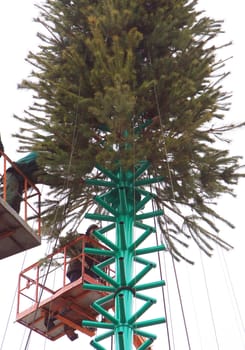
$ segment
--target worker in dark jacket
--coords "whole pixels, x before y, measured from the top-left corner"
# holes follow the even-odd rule
[[[0,154],[0,158],[2,156],[1,152],[4,152],[4,148],[3,144],[1,140],[1,134],[0,136],[0,152],[1,150]]]
[[[82,263],[78,258],[71,261],[68,266],[67,273],[67,277],[69,278],[70,282],[73,282],[81,277],[82,273]],[[91,269],[94,264],[94,260],[90,257],[86,256],[84,262],[85,260],[85,272],[94,278],[97,278],[97,276]],[[73,341],[79,337],[73,328],[65,324],[64,328],[64,332],[71,341]],[[49,331],[56,326],[55,325],[56,318],[51,316],[47,313],[44,323],[48,331]],[[89,237],[91,236],[94,231],[95,230],[99,228],[97,225],[93,224],[94,225],[89,226],[87,230],[85,235]],[[88,243],[84,245],[87,247],[92,247],[92,243]],[[75,253],[78,255],[81,253],[81,249],[79,249],[79,251]]]
[[[20,172],[19,174],[18,169],[34,184],[36,183],[36,179],[34,175],[38,170],[38,166],[37,161],[38,154],[35,152],[31,152],[31,153],[15,162],[14,161],[14,166],[9,167],[6,172],[6,181],[7,185],[6,192],[6,199],[10,206],[19,214],[20,209],[20,205],[22,200],[22,196],[24,189],[25,179]]]
[[[69,278],[70,282],[72,282],[80,278],[82,273],[82,262],[78,259],[74,259],[76,260],[72,260],[68,266],[67,273],[67,277]],[[84,267],[85,273],[94,278],[98,278],[97,274],[92,271],[92,267],[95,263],[94,259],[90,256],[86,255],[85,258],[85,265]],[[93,224],[94,225],[89,226],[85,234],[89,238],[95,230],[99,228],[97,225]],[[94,246],[90,243],[86,243],[85,245],[87,248],[91,248]]]

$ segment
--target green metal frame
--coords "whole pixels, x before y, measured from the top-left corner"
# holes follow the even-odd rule
[[[136,214],[144,208],[147,202],[153,199],[154,195],[140,187],[161,181],[163,178],[142,178],[142,175],[149,166],[148,162],[143,162],[132,172],[119,170],[115,172],[97,167],[101,171],[108,177],[108,181],[96,179],[88,180],[88,184],[105,187],[105,193],[95,197],[95,201],[107,211],[108,215],[87,213],[86,218],[109,222],[107,226],[95,231],[94,235],[109,248],[109,251],[91,248],[85,248],[85,252],[109,257],[109,258],[92,268],[95,272],[106,281],[108,285],[83,284],[85,289],[105,291],[108,295],[91,304],[93,308],[105,318],[107,322],[82,321],[82,326],[100,328],[108,330],[103,334],[96,337],[91,343],[94,348],[100,350],[106,350],[99,342],[115,335],[115,350],[133,350],[133,334],[145,337],[145,342],[140,346],[139,350],[147,349],[156,338],[156,336],[141,329],[150,326],[165,322],[165,318],[159,318],[141,322],[137,320],[157,301],[139,292],[141,291],[158,287],[164,285],[164,280],[150,283],[139,283],[146,274],[156,265],[141,256],[166,249],[164,245],[142,248],[138,247],[155,231],[154,227],[144,224],[142,220],[162,215],[162,211],[157,211],[140,214]],[[115,305],[114,316],[104,308],[103,304],[114,299]],[[103,269],[111,264],[115,265],[115,278],[106,274]],[[141,300],[144,304],[136,311],[132,311],[135,299]],[[104,234],[115,229],[115,241],[108,239]],[[133,273],[135,264],[142,264],[142,269],[135,276]],[[143,233],[134,241],[134,228]]]

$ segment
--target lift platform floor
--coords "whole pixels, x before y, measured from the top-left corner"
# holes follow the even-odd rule
[[[82,282],[82,278],[81,278],[69,284],[57,291],[50,297],[40,302],[39,305],[35,304],[24,311],[17,314],[17,318],[16,321],[51,340],[55,340],[65,335],[64,326],[65,324],[92,337],[95,333],[95,329],[91,329],[82,327],[82,320],[87,320],[96,321],[99,314],[91,307],[91,304],[105,295],[104,292],[88,290],[83,288]],[[52,317],[54,324],[52,328],[48,331],[45,325],[45,318],[47,315],[51,318]],[[113,301],[105,303],[107,304],[102,306],[107,309],[113,307]]]
[[[0,198],[0,242],[1,240],[0,249],[0,259],[8,257],[26,250],[40,245],[41,241],[40,237],[36,234],[32,230],[24,220],[20,217],[16,211],[12,209],[7,202]]]

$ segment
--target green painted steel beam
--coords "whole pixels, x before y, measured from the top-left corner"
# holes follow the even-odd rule
[[[96,266],[96,265],[92,267],[92,271],[93,271],[99,275],[100,277],[104,279],[109,283],[116,288],[120,287],[119,286],[118,282],[110,276],[105,273],[105,272],[100,269]]]
[[[152,338],[148,339],[137,349],[140,350],[145,350],[149,349],[149,346],[153,343],[154,339],[150,339]]]
[[[155,217],[155,216],[159,216],[163,215],[163,211],[162,210],[158,210],[154,212],[143,213],[145,214],[136,215],[135,220],[143,220]]]
[[[152,196],[149,192],[149,194],[145,196],[142,200],[137,203],[136,206],[135,210],[136,212],[143,208],[147,202],[150,202],[148,201],[152,200]]]
[[[115,260],[115,257],[107,259],[104,261],[103,261],[100,263],[96,265],[100,270],[104,270],[104,268],[109,266],[110,265],[114,264]]]
[[[136,170],[134,175],[136,180],[136,178],[137,178],[145,172],[145,169],[146,171],[149,167],[150,163],[147,161],[142,161],[138,167],[136,167]]]
[[[143,336],[142,337],[155,339],[158,337],[154,334],[150,333],[143,330],[140,330],[138,329],[133,332],[137,335]]]
[[[90,248],[86,247],[88,248],[84,248],[84,252],[87,254],[98,255],[102,256],[106,256],[110,257],[115,255],[115,252],[114,251],[94,248]]]
[[[99,328],[110,329],[114,329],[115,327],[115,325],[111,323],[105,322],[99,322],[87,320],[83,320],[82,322],[82,326],[84,327],[91,328]]]
[[[137,190],[139,194],[146,196],[150,194],[152,198],[153,199],[157,198],[157,195],[154,193],[150,192],[138,187]]]
[[[138,255],[142,255],[156,252],[161,251],[167,250],[165,249],[167,248],[163,245],[159,245],[159,246],[144,248],[136,250],[135,253],[136,257]]]
[[[114,263],[115,261],[115,257],[107,259],[106,260],[96,265],[100,270],[102,270],[106,267]]]
[[[120,204],[120,214],[125,214],[127,213],[129,209],[128,208],[128,204],[125,188],[119,188],[118,192]]]
[[[101,180],[97,179],[86,179],[85,181],[88,185],[92,185],[106,187],[111,187],[111,188],[115,187],[115,183],[110,181]]]
[[[93,340],[93,342],[92,340],[90,344],[97,350],[108,350],[106,348],[100,345],[100,344]]]
[[[115,216],[117,215],[117,210],[113,208],[113,207],[103,200],[98,196],[96,196],[95,195],[94,200],[103,207],[109,212]]]
[[[95,342],[99,342],[104,340],[114,335],[114,331],[115,330],[111,331],[105,333],[98,336],[96,336],[95,341]]]
[[[85,218],[94,220],[99,221],[108,221],[115,222],[116,220],[117,219],[113,216],[107,215],[98,214],[94,214],[86,213]]]
[[[137,310],[128,321],[131,325],[132,324],[148,310],[153,304],[152,300],[148,300],[142,307]]]
[[[136,292],[135,295],[136,298],[147,302],[147,301],[151,301],[152,303],[153,304],[154,304],[158,301],[154,298],[150,297],[147,295],[146,295]]]
[[[126,235],[125,230],[124,222],[120,220],[119,223],[118,227],[119,231],[119,236],[118,241],[120,242],[120,246],[121,250],[123,250],[127,249]]]
[[[125,341],[125,337],[122,335],[124,335],[124,331],[119,331],[118,333],[117,331],[118,339],[118,343],[119,349],[127,349],[126,344],[128,343]]]
[[[94,309],[99,313],[101,314],[113,324],[116,325],[118,325],[118,320],[110,314],[110,313],[97,303],[96,302],[92,304],[93,309]]]
[[[154,266],[153,267],[150,263],[149,265],[145,266],[145,268],[143,269],[133,278],[131,280],[128,284],[129,287],[132,287],[142,279]]]
[[[103,173],[109,178],[115,182],[116,183],[118,182],[118,178],[116,174],[108,169],[102,167],[98,164],[97,163],[96,168],[99,170]]]
[[[154,227],[144,224],[140,221],[135,221],[134,224],[135,227],[139,228],[144,230],[151,229],[152,232],[156,232],[156,231],[155,227]]]
[[[155,262],[152,262],[150,261],[137,256],[134,257],[135,262],[137,262],[144,265],[150,265],[154,267],[155,267],[157,266]]]
[[[110,240],[108,239],[104,236],[99,234],[100,233],[94,232],[93,235],[101,241],[110,248],[113,249],[111,250],[115,252],[114,253],[118,251],[118,247]]]
[[[120,321],[123,323],[128,323],[126,309],[125,304],[124,295],[123,293],[119,293],[118,296],[120,311]]]
[[[161,182],[163,179],[164,178],[160,176],[160,177],[151,178],[147,178],[136,181],[135,182],[135,186],[142,186],[149,185],[155,183]]]
[[[120,284],[123,286],[125,286],[127,282],[126,273],[126,271],[124,261],[124,257],[120,257],[119,260],[119,271],[118,271],[120,274],[121,279]]]
[[[110,301],[114,298],[114,295],[113,294],[109,294],[105,296],[93,302],[95,303],[92,304],[97,304],[102,305]]]
[[[149,320],[141,321],[142,322],[137,322],[134,324],[134,328],[140,328],[147,327],[163,323],[167,322],[165,321],[167,320],[163,317],[161,318],[157,318]]]
[[[98,284],[95,284],[85,283],[83,285],[84,290],[85,289],[99,291],[111,293],[115,293],[116,288],[114,287]]]
[[[137,240],[133,242],[131,246],[130,245],[128,249],[131,250],[131,251],[136,249],[140,244],[144,242],[146,238],[148,238],[151,234],[152,232],[150,228],[144,232]]]
[[[102,228],[100,228],[96,230],[95,230],[93,234],[98,233],[103,234],[114,229],[115,228],[115,224],[114,223],[109,225],[108,225]]]
[[[146,290],[147,289],[151,289],[164,286],[165,285],[165,281],[157,281],[153,282],[147,283],[144,284],[135,286],[135,290],[138,291]]]

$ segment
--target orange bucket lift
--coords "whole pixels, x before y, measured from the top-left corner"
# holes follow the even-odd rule
[[[45,259],[39,261],[22,271],[19,276],[18,288],[17,311],[16,321],[32,330],[49,339],[54,341],[67,334],[66,331],[67,327],[79,331],[92,337],[96,334],[96,329],[83,327],[82,320],[98,321],[99,313],[92,308],[92,303],[97,300],[107,295],[107,291],[89,290],[83,287],[84,283],[100,284],[105,285],[105,282],[90,276],[84,267],[87,254],[83,252],[86,243],[91,243],[96,247],[103,249],[108,249],[92,238],[82,234],[78,238],[72,241],[65,246],[56,250],[53,254],[48,255]],[[71,283],[66,276],[68,266],[71,261],[79,258],[81,262],[81,277]],[[137,349],[145,341],[143,337],[134,335],[134,345]],[[102,304],[105,309],[114,309],[114,300]],[[113,278],[116,273],[108,267],[106,273]],[[48,330],[46,320],[53,320],[53,326]],[[89,254],[89,258],[94,260],[94,264],[100,263]],[[71,253],[79,251],[80,253],[71,257]],[[100,322],[106,322],[104,319]]]
[[[0,151],[3,161],[3,166],[0,167],[1,193],[0,198],[0,259],[5,258],[26,250],[41,245],[40,232],[40,192],[36,186],[30,182],[26,176],[21,171],[10,159],[6,154]],[[24,205],[23,211],[20,216],[6,201],[6,171],[9,166],[14,167],[17,172],[24,178],[24,188],[23,199]],[[32,220],[33,229],[26,223],[31,220]]]
[[[27,268],[20,273],[18,287],[17,320],[20,323],[51,340],[55,340],[66,334],[65,330],[67,326],[91,336],[95,335],[95,329],[91,329],[82,327],[82,320],[86,320],[97,321],[99,314],[90,306],[94,301],[106,295],[105,292],[83,289],[83,283],[103,284],[105,283],[92,277],[84,270],[86,254],[84,252],[85,242],[90,242],[99,247],[105,248],[96,241],[89,237],[82,235],[67,245],[59,249],[55,253],[48,255],[45,261],[40,261]],[[67,269],[69,262],[76,259],[80,260],[82,268],[81,273],[81,277],[73,282],[70,282],[66,276]],[[48,319],[53,320],[53,328],[47,329],[44,321]],[[77,251],[79,246],[80,253],[70,258],[68,252]],[[107,310],[114,306],[112,302],[108,302],[105,306]],[[100,262],[94,259],[95,264]],[[46,265],[47,272],[46,273],[44,265]],[[106,272],[112,274],[112,270]]]

